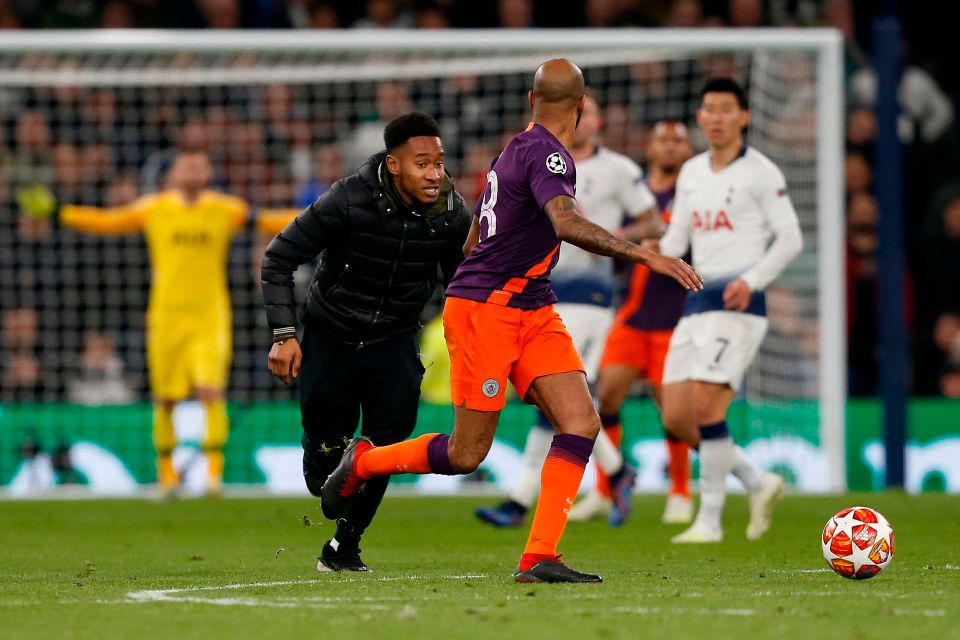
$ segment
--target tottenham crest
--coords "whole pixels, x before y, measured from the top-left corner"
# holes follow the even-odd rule
[[[482,392],[486,398],[493,398],[497,396],[499,392],[500,388],[500,384],[496,379],[490,378],[483,382],[482,387]]]
[[[546,164],[547,169],[553,173],[558,174],[565,174],[567,168],[565,160],[559,152],[554,152],[547,157]]]

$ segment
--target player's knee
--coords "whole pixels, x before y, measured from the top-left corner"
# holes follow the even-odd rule
[[[484,460],[486,452],[474,450],[469,450],[463,451],[455,449],[448,452],[449,460],[454,471],[458,474],[466,474],[474,472]]]

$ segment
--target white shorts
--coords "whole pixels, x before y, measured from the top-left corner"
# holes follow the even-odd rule
[[[672,336],[664,367],[663,384],[694,380],[728,385],[735,390],[739,390],[746,372],[757,352],[767,331],[768,321],[766,317],[745,313],[729,311],[710,311],[682,317]]]
[[[557,303],[553,306],[561,318],[574,343],[575,347],[583,362],[588,382],[593,382],[596,378],[604,348],[607,335],[612,325],[614,317],[614,311],[610,308],[593,305],[568,303]]]

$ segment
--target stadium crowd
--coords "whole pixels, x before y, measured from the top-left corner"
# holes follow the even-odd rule
[[[121,402],[145,394],[142,327],[150,273],[142,238],[82,238],[58,226],[56,212],[63,203],[117,206],[163,187],[167,169],[178,149],[206,150],[216,170],[216,187],[260,207],[304,207],[378,148],[384,123],[413,107],[435,114],[443,127],[450,165],[463,196],[474,200],[484,184],[485,167],[506,136],[523,124],[524,94],[505,97],[483,77],[463,76],[446,81],[359,83],[351,87],[346,112],[333,88],[270,84],[250,88],[224,87],[169,89],[60,86],[0,88],[0,401],[66,399],[92,403]],[[846,122],[847,272],[850,391],[857,396],[877,392],[877,202],[873,195],[876,79],[870,68],[870,24],[879,4],[852,0],[561,0],[435,1],[247,0],[91,0],[76,2],[0,0],[0,29],[131,27],[194,28],[507,28],[660,26],[685,27],[830,26],[841,30],[846,44],[847,118]],[[900,134],[906,158],[907,319],[913,339],[914,393],[960,397],[960,141],[955,116],[960,76],[950,65],[951,51],[917,35],[929,29],[942,34],[918,6],[904,11],[906,64],[902,88]],[[711,66],[685,61],[634,65],[603,77],[587,78],[606,101],[606,145],[641,162],[648,124],[662,116],[692,118],[691,98]],[[266,239],[251,225],[235,240],[230,269],[236,339],[231,388],[250,398],[282,395],[263,367],[267,345],[257,274]],[[735,73],[743,71],[742,60],[721,60]],[[522,88],[525,75],[512,80]]]

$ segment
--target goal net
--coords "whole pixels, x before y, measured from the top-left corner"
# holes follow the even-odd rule
[[[805,251],[767,291],[771,329],[731,418],[732,431],[766,465],[783,470],[800,490],[836,490],[844,485],[843,409],[844,387],[841,249],[841,159],[839,38],[825,31],[578,31],[525,32],[257,33],[90,32],[14,34],[0,42],[0,114],[3,124],[0,227],[0,306],[2,310],[0,410],[0,487],[75,481],[109,489],[153,481],[143,320],[152,273],[143,235],[99,236],[76,232],[57,224],[57,208],[68,203],[110,207],[162,188],[178,148],[206,149],[217,173],[213,187],[248,200],[254,217],[263,208],[301,208],[379,149],[384,122],[413,108],[435,115],[443,128],[447,160],[459,190],[471,203],[479,194],[488,162],[528,120],[527,92],[534,68],[549,57],[568,56],[580,66],[605,111],[604,144],[643,163],[644,135],[662,117],[686,122],[701,150],[693,115],[704,80],[721,75],[737,77],[748,89],[753,113],[748,140],[784,170],[804,232]],[[227,482],[266,483],[276,491],[299,484],[278,469],[296,468],[299,416],[290,392],[270,376],[265,367],[269,338],[258,288],[259,263],[268,239],[251,225],[235,234],[228,265],[233,314],[233,355],[229,386],[233,431],[227,450]],[[659,427],[653,412],[642,408],[627,420],[642,478],[660,475]],[[182,439],[197,441],[202,416],[188,404],[176,418]],[[448,431],[447,413],[424,411],[423,428]],[[188,468],[198,457],[187,452],[177,462]],[[302,289],[310,277],[309,265],[297,277]]]

